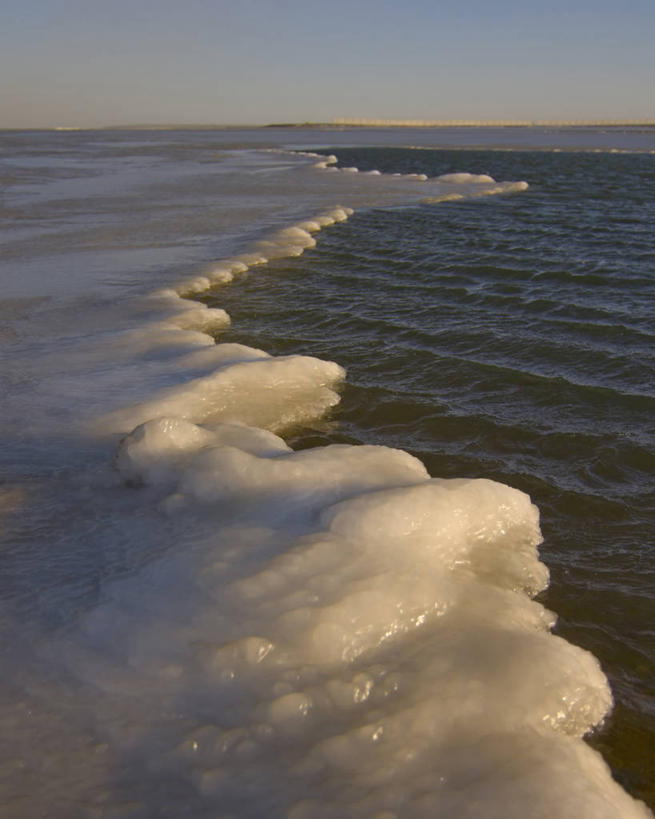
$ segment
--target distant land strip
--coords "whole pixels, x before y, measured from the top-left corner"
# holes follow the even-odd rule
[[[566,120],[461,120],[387,119],[363,118],[340,118],[333,118],[332,124],[337,126],[392,127],[553,127],[591,127],[604,126],[608,127],[627,126],[655,126],[655,118],[647,119]]]
[[[45,126],[38,128],[0,128],[0,131],[33,130],[77,131],[112,130],[211,130],[234,131],[264,128],[283,128],[290,129],[313,128],[324,129],[348,127],[411,127],[415,128],[464,127],[500,127],[504,128],[521,127],[551,127],[555,128],[568,127],[634,127],[655,128],[655,118],[630,119],[580,120],[473,120],[461,119],[441,120],[339,117],[329,121],[275,122],[264,125],[246,124],[188,123],[139,123],[87,126],[71,125]]]

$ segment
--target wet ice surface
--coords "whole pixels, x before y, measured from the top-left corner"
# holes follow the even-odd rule
[[[183,298],[282,255],[302,253],[361,201],[397,202],[403,197],[474,196],[497,183],[468,176],[432,183],[310,168],[308,160],[249,154],[228,165],[213,195],[223,194],[213,255],[198,237],[206,227],[206,213],[180,227],[179,211],[156,229],[158,248],[148,265],[140,254],[127,264],[121,250],[140,235],[108,188],[96,210],[120,222],[123,239],[98,224],[44,233],[31,249],[16,246],[3,317],[6,339],[4,451],[10,464],[0,501],[8,541],[0,625],[6,650],[0,718],[5,742],[0,757],[3,809],[15,817],[140,816],[418,816],[650,816],[612,781],[606,765],[580,738],[604,717],[612,700],[596,658],[550,634],[554,617],[532,598],[547,584],[548,572],[538,558],[538,512],[524,493],[487,480],[432,480],[421,463],[404,452],[383,447],[333,446],[293,453],[278,434],[334,406],[344,374],[338,364],[298,355],[274,357],[261,350],[213,341],[230,317]],[[147,174],[133,193],[144,215],[161,192]],[[94,187],[85,181],[66,208],[78,215]],[[199,182],[195,180],[174,202],[189,198],[188,220]],[[88,269],[85,248],[91,242],[96,262]],[[60,198],[68,202],[76,186],[68,182]],[[40,283],[51,266],[54,275],[44,289]],[[185,236],[182,265],[177,232]]]

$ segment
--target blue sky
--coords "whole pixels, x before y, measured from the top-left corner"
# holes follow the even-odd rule
[[[316,3],[312,0],[111,0],[0,0],[0,127],[94,126],[123,123],[265,123],[273,121],[330,121],[333,117],[523,119],[655,118],[655,1],[627,0],[620,4],[602,0],[558,0],[530,5],[529,0],[458,0],[357,0]]]

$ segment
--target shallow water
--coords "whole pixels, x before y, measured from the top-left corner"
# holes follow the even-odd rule
[[[444,550],[428,559],[421,528],[432,513],[420,465],[383,450],[315,450],[293,461],[281,440],[229,428],[235,419],[276,430],[297,450],[334,443],[394,446],[418,456],[433,476],[489,478],[527,492],[541,511],[541,556],[552,578],[537,600],[559,616],[556,632],[599,657],[617,703],[606,725],[590,737],[627,791],[653,805],[654,692],[652,682],[653,267],[651,247],[653,157],[647,153],[588,153],[587,147],[648,148],[648,134],[555,134],[499,134],[465,133],[490,145],[512,144],[516,151],[333,147],[343,167],[359,167],[359,174],[313,169],[314,158],[233,150],[244,141],[331,146],[335,132],[5,134],[6,263],[4,267],[4,511],[6,535],[2,628],[7,660],[3,696],[3,731],[22,752],[4,757],[4,804],[23,817],[53,799],[54,815],[213,815],[217,807],[246,817],[273,803],[275,815],[317,815],[317,793],[327,814],[480,815],[481,807],[525,815],[501,769],[514,770],[531,800],[548,794],[549,815],[616,815],[619,797],[607,791],[604,807],[561,786],[572,764],[593,770],[574,738],[603,715],[605,691],[593,663],[543,635],[549,619],[527,597],[543,587],[543,570],[534,560],[532,511],[504,489],[474,527],[503,554],[495,527],[508,527],[519,552],[506,565],[482,561],[443,510]],[[176,301],[151,293],[187,280],[186,292],[260,239],[270,258],[196,298],[231,315],[229,330],[220,314],[180,314]],[[153,430],[118,461],[124,477],[147,486],[127,488],[112,467],[119,437],[144,420],[172,413],[202,426]],[[271,234],[338,204],[356,208],[348,220],[327,226],[289,258],[299,233],[271,242]],[[437,176],[461,172],[529,182],[529,189],[480,198],[482,181],[434,183],[361,171]],[[216,348],[196,329],[270,353],[337,361],[348,374],[309,358],[275,361],[239,348]],[[405,546],[412,567],[399,559],[395,515],[414,517],[417,536]],[[415,139],[415,134],[358,131],[343,141]],[[535,742],[524,727],[545,718],[563,726]],[[350,653],[336,671],[327,660],[338,648],[336,621]],[[313,631],[280,613],[313,610]],[[378,496],[373,489],[416,485],[412,495]],[[408,614],[392,616],[384,606],[398,597]],[[196,439],[217,454],[195,462]],[[446,710],[430,690],[430,680],[440,679]],[[391,784],[361,762],[370,753]],[[228,670],[243,681],[239,689],[226,688]],[[503,613],[520,631],[503,632]],[[427,611],[451,612],[434,623]],[[441,770],[442,785],[425,785]]]

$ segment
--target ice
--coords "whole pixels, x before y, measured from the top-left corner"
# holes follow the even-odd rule
[[[237,443],[243,451],[267,455],[290,451],[283,440],[269,432],[239,424],[223,424],[217,429],[210,431],[180,419],[163,418],[148,422],[138,427],[128,436],[122,440],[117,454],[116,465],[122,475],[129,481],[136,483],[166,483],[175,479],[175,470],[201,450],[220,444],[229,446]]]
[[[193,301],[182,299],[173,289],[167,289],[154,294],[151,298],[152,305],[161,307],[162,320],[166,321],[182,329],[198,330],[204,333],[211,333],[228,327],[230,323],[230,318],[226,311],[219,308],[210,308],[203,304]]]
[[[233,202],[243,188],[247,205],[236,223],[249,237],[206,252],[198,264],[136,267],[121,285],[104,281],[115,257],[102,257],[90,273],[80,259],[71,289],[87,286],[83,299],[62,303],[30,301],[7,363],[13,391],[6,418],[6,437],[30,448],[28,467],[3,488],[0,511],[33,526],[5,554],[22,553],[32,596],[55,623],[23,640],[20,600],[4,603],[0,623],[15,655],[5,669],[0,721],[6,741],[0,761],[8,783],[2,808],[10,816],[149,816],[410,817],[528,817],[610,819],[652,815],[617,786],[603,760],[582,739],[611,709],[611,691],[595,657],[552,634],[555,616],[534,599],[549,580],[539,557],[539,513],[525,493],[489,480],[432,478],[416,457],[387,447],[334,445],[294,452],[280,435],[295,425],[312,421],[338,402],[344,371],[338,364],[302,355],[272,356],[263,350],[221,340],[230,316],[184,296],[223,286],[270,260],[312,249],[322,230],[350,218],[353,206],[468,198],[524,190],[527,185],[467,174],[428,180],[422,175],[337,172],[335,158],[302,158],[303,172],[282,186],[289,216],[281,218],[277,193],[257,226],[250,220],[255,174],[224,178]],[[259,158],[241,158],[258,170]],[[36,275],[28,295],[39,292]]]
[[[160,390],[147,401],[112,412],[98,420],[94,428],[106,432],[125,432],[149,420],[163,416],[173,416],[194,422],[211,421],[235,421],[276,430],[320,415],[340,400],[334,389],[344,377],[344,370],[336,364],[305,356],[256,358],[224,365],[209,374],[187,380],[178,385]]]
[[[491,176],[484,174],[480,175],[463,172],[440,175],[437,180],[441,182],[460,184],[464,183],[485,184],[495,184],[495,180]]]
[[[186,530],[202,513],[204,525],[193,549],[116,585],[84,624],[83,650],[70,662],[109,694],[141,698],[148,689],[152,709],[172,698],[187,715],[184,726],[166,728],[168,754],[159,762],[168,776],[182,777],[209,804],[230,805],[239,815],[259,816],[272,801],[289,816],[476,816],[531,817],[539,804],[547,816],[646,817],[649,813],[614,784],[603,761],[579,739],[604,717],[612,702],[607,682],[594,656],[549,633],[555,618],[532,598],[547,582],[548,574],[536,551],[541,538],[537,511],[526,494],[490,480],[432,480],[419,461],[395,449],[342,445],[292,452],[280,437],[238,424],[201,426],[170,418],[148,422],[122,440],[117,463],[125,478],[152,486],[172,524]],[[109,644],[116,660],[110,676],[88,656],[104,654]],[[149,753],[152,736],[135,753]]]

